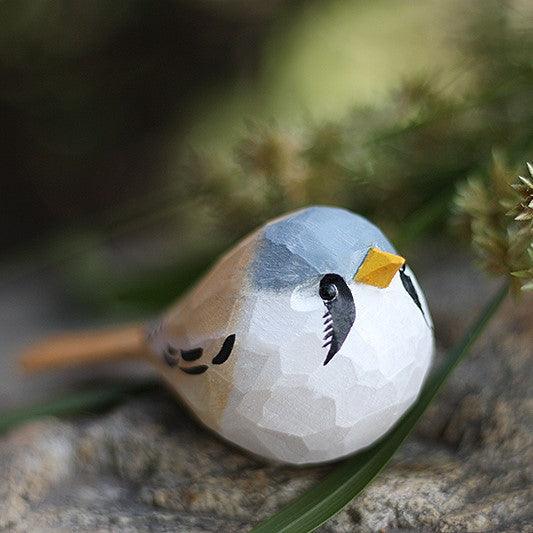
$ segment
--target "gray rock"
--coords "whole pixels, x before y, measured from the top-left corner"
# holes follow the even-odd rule
[[[129,531],[237,532],[246,530],[287,503],[331,470],[331,466],[300,469],[266,463],[243,454],[197,425],[164,389],[130,401],[107,414],[66,420],[48,419],[26,424],[0,439],[0,528],[16,531]],[[532,298],[519,302],[507,301],[467,361],[457,370],[408,441],[385,470],[350,506],[320,529],[324,532],[417,531],[533,531],[531,477],[532,453],[531,412],[531,359],[533,342]],[[442,275],[444,267],[428,269],[426,279],[421,279],[433,308],[441,347],[455,343],[493,288],[462,264],[458,276]]]

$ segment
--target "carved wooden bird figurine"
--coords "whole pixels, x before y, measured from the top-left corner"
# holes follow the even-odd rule
[[[195,286],[154,324],[100,332],[69,335],[32,347],[23,358],[24,365],[31,370],[114,359],[141,358],[152,364],[201,422],[225,439],[257,455],[285,463],[302,464],[332,461],[368,446],[385,434],[416,399],[432,361],[433,333],[429,311],[413,273],[379,229],[364,218],[343,209],[319,206],[307,208],[273,220],[249,235],[223,256]]]

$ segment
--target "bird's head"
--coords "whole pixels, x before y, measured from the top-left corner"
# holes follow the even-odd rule
[[[306,342],[306,357],[310,358],[319,353],[323,355],[322,365],[329,365],[337,353],[357,359],[358,354],[353,345],[343,347],[353,333],[360,336],[368,330],[380,329],[382,338],[392,340],[401,335],[405,325],[425,329],[431,328],[429,313],[415,279],[404,258],[399,255],[380,230],[364,218],[342,209],[327,207],[311,207],[295,213],[266,225],[259,235],[255,258],[251,265],[251,283],[265,305],[258,305],[259,317],[274,314],[267,320],[278,323],[276,328],[269,328],[280,342],[292,341],[292,351],[301,348],[294,345],[309,326],[316,330],[317,320],[321,321],[315,348],[310,352],[310,344]],[[282,335],[283,325],[287,328]]]

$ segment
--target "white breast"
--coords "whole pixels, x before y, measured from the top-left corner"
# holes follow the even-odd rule
[[[224,437],[253,452],[279,461],[301,464],[333,460],[368,446],[390,429],[417,397],[431,362],[433,338],[429,313],[423,301],[426,319],[402,286],[397,275],[387,290],[359,284],[350,284],[356,307],[356,318],[350,334],[340,350],[328,364],[324,366],[325,351],[322,347],[322,316],[324,308],[317,296],[273,293],[251,295],[245,306],[250,306],[250,319],[238,335],[238,349],[235,354],[233,388],[221,419],[219,431]]]

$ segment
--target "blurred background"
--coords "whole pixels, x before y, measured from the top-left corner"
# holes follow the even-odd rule
[[[2,0],[0,8],[0,369],[5,378],[0,384],[0,408],[27,402],[46,394],[46,384],[59,385],[49,377],[24,388],[13,361],[21,346],[53,330],[149,317],[176,298],[225,249],[264,220],[297,207],[317,203],[339,205],[363,213],[384,228],[402,252],[423,264],[423,254],[416,252],[433,241],[447,240],[450,199],[458,182],[472,175],[487,175],[495,157],[512,178],[533,150],[533,4],[526,0],[493,1],[309,0],[305,1],[205,0],[140,1]]]

